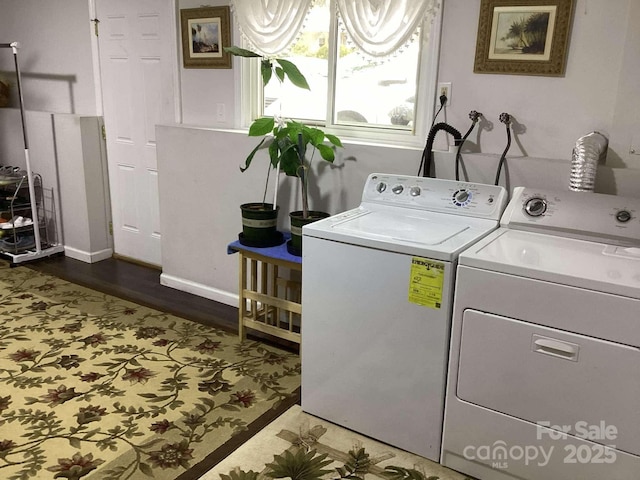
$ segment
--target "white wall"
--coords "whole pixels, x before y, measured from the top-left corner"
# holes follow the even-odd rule
[[[68,255],[90,261],[111,255],[106,213],[108,198],[104,183],[94,181],[92,177],[100,177],[101,159],[86,153],[100,149],[100,133],[96,126],[102,120],[95,117],[97,111],[91,42],[93,33],[88,0],[58,0],[47,2],[36,0],[0,0],[0,43],[20,42],[18,55],[26,114],[32,170],[42,175],[44,186],[52,189],[55,200],[52,214],[55,218],[56,234],[49,241],[59,244],[64,242]],[[12,87],[10,108],[0,110],[0,164],[18,165],[24,167],[24,151],[18,103],[14,58],[11,49],[0,49],[0,76],[8,80]]]
[[[227,245],[236,239],[242,229],[240,207],[242,203],[261,201],[268,159],[261,153],[254,160],[255,166],[241,174],[239,167],[256,142],[243,133],[177,125],[156,126],[160,200],[160,220],[162,227],[162,284],[232,305],[237,305],[237,256],[227,254]],[[375,172],[415,175],[420,159],[415,150],[352,144],[346,144],[346,148],[339,151],[335,165],[317,161],[313,173],[317,181],[311,190],[312,200],[311,208],[326,211],[333,214],[359,206],[363,186],[368,175]],[[510,190],[519,185],[551,189],[568,189],[569,172],[564,160],[527,157],[518,157],[507,160],[500,183]],[[599,170],[597,192],[640,197],[640,170],[614,169],[603,167]],[[288,212],[301,208],[295,179],[282,175],[279,184],[278,203],[279,207],[278,230],[290,230]],[[464,158],[464,169],[471,181],[493,183],[499,155],[467,154]],[[453,178],[455,153],[437,153],[434,160],[438,178]],[[273,183],[269,188],[269,201],[273,198]]]
[[[555,159],[528,157],[508,157],[501,172],[499,184],[503,186],[511,193],[514,187],[523,186],[545,190],[567,190],[569,185],[570,172],[566,167],[566,161],[559,159]],[[618,195],[628,197],[640,197],[640,169],[613,168],[606,165],[599,165],[597,173],[594,191],[598,193]],[[479,183],[494,184],[496,169],[499,163],[500,154],[481,154],[473,153],[463,155],[463,159],[460,169],[464,178]],[[455,180],[455,148],[448,152],[434,151],[434,167],[437,178]]]
[[[445,0],[439,80],[452,82],[452,106],[448,110],[447,121],[464,133],[470,125],[468,114],[470,110],[481,111],[492,125],[485,125],[478,139],[474,132],[475,151],[486,153],[501,153],[506,144],[505,127],[497,120],[500,113],[509,112],[517,122],[514,129],[517,133],[510,153],[514,155],[569,159],[574,143],[580,136],[596,130],[610,137],[614,129],[614,109],[618,102],[638,102],[638,49],[637,26],[628,15],[631,4],[638,4],[637,0],[595,1],[591,0],[575,0],[574,17],[570,38],[565,77],[548,77],[473,73],[480,2],[465,0]],[[608,156],[616,159],[616,166],[623,166],[617,157],[625,159],[626,166],[640,168],[640,159],[631,160],[625,153],[630,140],[628,134],[613,145],[617,150]],[[633,82],[633,86],[618,91],[626,44],[627,56],[635,58],[636,67],[623,70],[628,77],[622,83]],[[620,115],[628,109],[620,103]],[[634,127],[638,129],[640,125],[637,115]]]
[[[497,118],[502,111],[512,114],[517,122],[510,156],[523,157],[508,162],[510,188],[520,183],[544,187],[567,188],[571,150],[578,137],[596,129],[610,136],[616,118],[618,124],[626,122],[626,107],[619,99],[618,84],[626,97],[636,89],[637,68],[629,64],[637,51],[629,10],[631,0],[611,2],[577,0],[565,77],[543,77],[473,74],[473,65],[480,1],[445,0],[439,80],[453,82],[453,103],[447,110],[447,121],[463,132],[469,127],[468,112],[472,109],[484,112],[487,118],[480,133],[472,138],[471,149],[482,155],[465,155],[472,181],[485,181],[493,178],[498,154],[504,149],[506,138],[504,128]],[[236,127],[238,118],[228,117],[224,124],[216,124],[214,104],[223,103],[228,113],[237,113],[238,85],[238,60],[234,59],[233,75],[230,70],[181,69],[183,112],[184,123],[208,127],[162,126],[157,129],[163,237],[163,283],[235,305],[237,290],[237,258],[226,253],[226,245],[235,239],[241,228],[239,204],[260,199],[266,158],[260,153],[253,162],[257,164],[244,174],[238,168],[255,142],[240,133],[213,130],[209,127]],[[363,185],[368,174],[377,171],[412,175],[417,173],[421,150],[377,147],[348,143],[336,167],[323,166],[321,179],[314,194],[312,207],[335,213],[358,205]],[[629,176],[606,167],[602,172],[601,192],[640,196],[640,170]],[[281,180],[279,229],[288,229],[288,212],[299,208],[294,182],[286,177]],[[628,162],[622,151],[610,152],[612,166],[640,167],[640,163]],[[438,155],[438,170],[442,177],[450,176],[450,155]],[[180,8],[200,6],[193,0],[179,0]],[[620,145],[630,141],[628,134],[619,140]],[[627,128],[632,130],[640,125],[637,121]],[[238,42],[238,33],[234,31],[234,42]],[[183,168],[186,160],[192,169]],[[190,192],[178,197],[175,192]]]
[[[572,147],[578,137],[595,129],[611,136],[608,165],[640,168],[640,156],[628,154],[629,145],[640,130],[638,31],[640,8],[638,0],[576,0],[565,77],[549,77],[473,74],[473,64],[480,0],[445,0],[439,80],[453,82],[453,98],[445,120],[463,132],[469,127],[468,112],[472,109],[482,111],[491,123],[471,139],[471,149],[490,156],[502,152],[506,135],[496,116],[505,111],[515,116],[517,130],[510,155],[559,159],[558,169],[565,161],[567,170]],[[177,126],[158,127],[158,142],[161,190],[164,274],[231,298],[236,290],[234,259],[226,257],[226,245],[240,231],[239,203],[255,200],[259,189],[253,176],[261,177],[263,173],[254,167],[244,175],[237,170],[253,142],[241,133],[211,131],[214,127],[236,128],[239,123],[239,61],[234,59],[234,69],[183,69],[179,71],[183,123],[205,128]],[[0,0],[0,42],[18,40],[24,43],[22,69],[25,75],[25,100],[29,109],[71,113],[95,113],[95,105],[91,43],[93,27],[89,20],[88,0]],[[313,205],[333,213],[357,205],[365,177],[374,170],[392,173],[416,174],[420,158],[420,150],[348,144],[341,156],[345,167],[325,168]],[[293,185],[290,179],[283,179],[281,228],[285,228],[287,214],[297,200],[284,201]],[[557,184],[557,170],[543,171],[536,182]],[[478,162],[479,174],[490,178],[496,162]],[[198,0],[176,0],[176,10],[201,6]],[[223,103],[227,116],[225,122],[216,123],[216,103]],[[0,127],[0,143],[18,141],[14,135],[4,134]],[[24,31],[39,33],[35,42],[24,38]],[[625,192],[640,188],[633,182],[625,183]],[[617,185],[607,185],[608,193],[617,193]],[[214,0],[213,5],[226,5],[226,0]],[[5,63],[0,63],[1,70],[13,70]],[[240,42],[234,29],[232,42]],[[180,51],[180,40],[176,38],[176,48]]]
[[[266,157],[253,159],[256,165],[242,174],[239,169],[245,157],[257,142],[243,133],[174,125],[156,126],[160,200],[160,220],[162,227],[162,283],[167,285],[232,305],[237,305],[237,256],[227,254],[227,245],[238,238],[238,233],[242,231],[240,208],[241,203],[261,201],[268,162]],[[374,171],[387,172],[392,162],[396,173],[412,175],[417,171],[420,159],[415,150],[352,145],[339,152],[335,166],[324,162],[315,162],[314,174],[318,182],[311,190],[311,208],[335,213],[358,206],[367,175]],[[301,208],[295,179],[281,175],[278,199],[280,210],[278,225],[280,230],[289,230],[288,212]],[[273,183],[269,188],[269,199],[273,198]]]
[[[640,169],[640,17],[640,1],[631,1],[629,9],[626,40],[624,46],[621,72],[617,86],[617,95],[610,140],[610,150],[607,162],[613,166],[628,166]],[[601,75],[606,78],[608,74]]]
[[[101,136],[102,117],[80,117],[76,115],[31,111],[25,113],[29,140],[29,155],[32,171],[41,175],[46,192],[45,200],[50,229],[49,243],[64,244],[67,255],[90,263],[112,256],[111,237],[108,232],[108,223],[110,219],[108,190],[104,157],[104,142]],[[25,168],[26,164],[22,136],[20,113],[18,109],[7,108],[0,111],[0,165],[11,165]]]
[[[23,95],[26,109],[62,113],[74,113],[88,115],[96,115],[96,104],[91,45],[93,25],[90,21],[88,0],[0,0],[0,43],[9,43],[17,41],[21,44],[18,54],[23,86]],[[14,87],[11,106],[17,107],[13,56],[10,49],[1,49],[0,54],[0,75],[9,79]]]
[[[241,60],[232,57],[232,69],[188,69],[182,68],[182,48],[179,44],[181,68],[180,74],[181,82],[182,122],[186,124],[220,128],[234,128],[240,120],[236,117],[238,94],[236,87],[239,77],[238,67]],[[201,6],[202,2],[198,0],[176,0],[179,9],[197,8]],[[216,116],[216,104],[223,104],[225,111],[225,121],[219,121]],[[231,43],[235,44],[239,43],[239,32],[234,28],[232,19]],[[229,1],[221,0],[214,0],[205,4],[209,6],[229,5]],[[180,15],[178,11],[178,35],[180,35]]]
[[[101,135],[102,117],[81,117],[69,114],[55,114],[53,118],[56,141],[55,155],[57,159],[60,196],[61,223],[64,234],[65,255],[91,264],[109,257],[113,255],[112,238],[109,232],[110,208],[106,162],[105,142]]]
[[[491,125],[485,124],[479,136],[473,135],[473,150],[489,154],[501,152],[505,144],[504,129],[497,119],[500,112],[508,112],[515,117],[517,132],[511,154],[568,159],[576,139],[592,130],[598,130],[610,137],[609,166],[640,168],[640,155],[629,154],[631,143],[640,144],[640,93],[637,80],[640,76],[640,58],[637,47],[640,41],[640,3],[636,0],[575,0],[574,17],[570,38],[566,73],[565,77],[546,77],[480,74],[472,73],[480,0],[444,0],[444,18],[438,80],[452,82],[452,105],[447,110],[446,120],[463,132],[469,127],[468,112],[473,109],[483,112]],[[89,0],[42,1],[38,0],[0,0],[0,42],[18,40],[24,45],[20,52],[27,108],[33,110],[94,115],[96,111],[91,43],[94,25],[90,22]],[[234,128],[238,126],[238,75],[241,59],[234,59],[234,69],[180,69],[182,112],[182,123],[210,127]],[[9,50],[0,53],[0,71],[12,73],[11,56]],[[179,21],[179,9],[201,6],[199,0],[176,0]],[[225,106],[226,121],[217,123],[215,114],[218,102]],[[239,43],[238,31],[233,29],[232,42]],[[213,0],[211,5],[225,5],[227,0]],[[439,136],[435,147],[445,147]],[[180,40],[176,38],[176,47],[180,52]]]
[[[498,120],[499,113],[508,112],[515,118],[513,146],[510,155],[570,160],[572,148],[578,138],[594,130],[600,131],[612,140],[607,162],[610,166],[640,168],[640,155],[628,154],[634,132],[640,132],[640,88],[637,80],[640,76],[639,36],[640,4],[637,0],[596,1],[592,0],[576,0],[565,75],[560,77],[483,74],[473,74],[473,67],[480,6],[480,0],[444,0],[442,38],[438,80],[452,83],[452,104],[446,111],[446,121],[464,133],[470,125],[468,114],[470,110],[481,111],[486,117],[481,130],[470,138],[469,150],[490,154],[503,152],[506,142],[505,128]],[[215,70],[181,69],[182,98],[184,105],[184,123],[214,127],[234,128],[238,82],[230,70]],[[227,122],[220,124],[215,121],[215,103],[223,103],[228,114]],[[180,8],[200,6],[195,0],[179,0]],[[436,148],[446,149],[444,134],[436,139]],[[239,41],[238,31],[233,31],[234,43]],[[242,60],[234,59],[234,72]],[[388,169],[393,170],[397,164],[390,163]],[[636,141],[640,145],[640,133]]]

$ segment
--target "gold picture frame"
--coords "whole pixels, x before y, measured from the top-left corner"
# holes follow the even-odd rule
[[[225,47],[231,46],[230,21],[230,6],[221,6],[219,7],[208,7],[185,9],[180,10],[182,36],[183,62],[184,68],[232,68],[232,56],[224,51]]]
[[[564,76],[566,61],[573,8],[573,0],[481,0],[474,68],[474,73],[517,74],[521,75]]]

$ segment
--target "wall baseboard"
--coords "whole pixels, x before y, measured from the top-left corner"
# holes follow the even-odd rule
[[[64,247],[65,252],[65,256],[88,263],[94,263],[113,257],[113,248],[105,249],[95,252],[88,252],[77,249],[69,246]]]
[[[163,273],[160,276],[160,284],[166,286],[179,290],[213,300],[230,306],[237,307],[239,300],[239,296],[236,294],[210,287],[206,285]]]

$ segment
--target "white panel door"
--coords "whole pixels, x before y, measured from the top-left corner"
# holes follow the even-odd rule
[[[176,68],[176,48],[173,5],[172,0],[97,0],[96,6],[99,23],[99,46],[108,160],[113,222],[114,250],[116,254],[155,265],[161,265],[155,124],[175,122],[174,75]]]

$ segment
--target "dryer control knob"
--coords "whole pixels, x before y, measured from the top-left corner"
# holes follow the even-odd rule
[[[392,192],[395,194],[399,194],[403,192],[404,190],[404,189],[403,185],[399,184],[392,187]]]
[[[531,216],[536,217],[540,216],[546,212],[547,206],[547,202],[543,198],[537,197],[533,197],[526,201],[524,207],[525,213]]]
[[[626,210],[621,210],[616,213],[616,220],[622,223],[629,222],[627,221],[631,220],[632,216],[630,212]]]
[[[421,192],[421,191],[420,187],[416,186],[414,186],[410,188],[410,195],[414,197],[420,196]]]
[[[384,182],[379,182],[376,186],[376,190],[378,193],[382,193],[386,190],[387,186]]]

